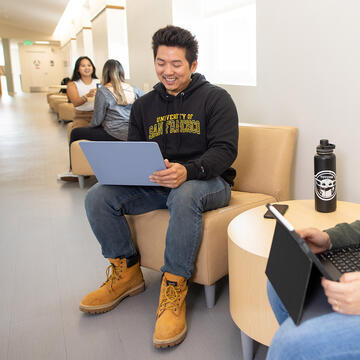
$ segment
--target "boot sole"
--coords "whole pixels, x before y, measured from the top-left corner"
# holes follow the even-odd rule
[[[113,301],[109,303],[103,305],[91,306],[80,304],[79,309],[81,311],[86,313],[93,314],[104,313],[109,311],[116,307],[122,300],[129,296],[133,296],[137,295],[141,293],[145,290],[145,284],[143,281],[141,284],[129,290]]]
[[[169,339],[164,340],[156,339],[154,336],[153,340],[153,344],[155,348],[165,348],[174,346],[179,344],[185,339],[187,332],[187,327],[185,324],[185,327],[183,331],[181,333],[174,337]]]

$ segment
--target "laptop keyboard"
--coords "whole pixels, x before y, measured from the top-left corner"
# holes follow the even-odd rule
[[[341,248],[336,249],[332,249],[318,255],[320,258],[329,260],[341,273],[360,271],[360,245],[355,245],[357,246],[352,246]]]

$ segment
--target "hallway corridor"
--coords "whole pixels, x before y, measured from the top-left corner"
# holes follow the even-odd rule
[[[65,126],[57,122],[55,114],[49,111],[45,94],[35,93],[0,98],[0,213],[1,217],[0,232],[0,360],[26,359],[31,360],[91,360],[188,359],[237,359],[241,359],[240,331],[233,323],[229,314],[227,277],[218,283],[217,304],[211,311],[206,308],[202,287],[191,283],[188,299],[188,336],[180,346],[167,350],[155,350],[152,345],[152,335],[160,285],[160,273],[144,269],[146,291],[136,297],[125,299],[117,308],[106,314],[91,316],[81,313],[77,307],[83,295],[99,286],[105,279],[106,262],[86,220],[83,202],[87,190],[96,179],[85,180],[85,189],[80,189],[77,183],[61,183],[56,180],[56,175],[66,170],[68,161]],[[264,349],[257,354],[257,360],[264,359]]]

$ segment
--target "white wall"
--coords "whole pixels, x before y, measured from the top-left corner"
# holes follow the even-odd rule
[[[105,12],[106,12],[108,33],[108,59],[115,59],[119,61],[123,66],[126,78],[129,78],[130,72],[128,48],[127,21],[126,17],[126,13],[124,10],[112,9],[106,9]]]
[[[14,85],[14,89],[15,93],[20,93],[22,92],[21,83],[21,71],[19,53],[19,46],[17,41],[11,39],[10,43],[10,47],[12,66],[12,72]]]
[[[92,61],[93,59],[93,46],[92,33],[91,29],[82,28],[76,35],[76,45],[77,53],[78,57],[83,56],[88,56]]]
[[[24,92],[29,92],[31,87],[45,87],[56,84],[60,84],[64,74],[63,58],[59,46],[37,45],[26,46],[21,43],[19,47],[20,64],[21,70],[22,88]],[[34,64],[34,61],[40,61],[39,65]]]
[[[64,76],[62,77],[69,77],[71,78],[73,70],[71,54],[71,45],[70,41],[67,43],[62,47],[61,46],[61,50],[63,65],[64,72],[63,74]]]
[[[76,44],[77,52],[78,56],[85,56],[86,54],[85,55],[84,39],[84,35],[82,30],[76,34]]]
[[[153,55],[151,47],[152,35],[160,28],[172,23],[171,0],[129,0],[126,4],[127,13],[128,35],[129,50],[130,70],[130,83],[141,88],[151,87],[158,82],[154,69],[154,65]]]
[[[69,43],[70,43],[70,52],[71,68],[72,70],[70,71],[73,71],[77,58],[79,57],[76,43],[76,39],[72,38]]]
[[[61,51],[63,66],[63,77],[71,77],[72,76],[75,63],[78,57],[78,54],[76,46],[76,40],[72,39],[73,40],[70,40],[65,44],[61,47]]]
[[[6,83],[7,91],[9,95],[14,95],[15,93],[13,78],[12,71],[11,54],[10,43],[9,39],[1,38],[2,43],[2,47],[4,59],[5,71]]]
[[[104,64],[108,59],[108,52],[107,29],[107,25],[106,11],[105,10],[94,19],[92,21],[92,32],[94,55],[94,59],[93,59],[96,69],[97,69],[96,74],[100,79],[101,77],[102,69]]]
[[[128,47],[127,34],[126,13],[124,9],[115,8],[105,8],[91,20],[92,35],[94,52],[94,59],[95,65],[98,70],[98,76],[100,77],[104,63],[109,59],[115,59],[121,62],[125,72],[125,77],[129,78],[129,64]]]
[[[336,145],[337,165],[338,199],[360,203],[360,168],[359,164],[360,116],[360,50],[359,44],[360,24],[357,17],[360,12],[360,2],[356,0],[341,1],[335,0],[305,0],[299,1],[277,0],[257,0],[257,55],[258,83],[256,87],[223,86],[229,91],[236,103],[241,121],[268,124],[297,126],[299,130],[294,178],[293,195],[296,199],[313,198],[313,157],[316,146],[321,138],[327,138]]]
[[[83,32],[84,46],[85,53],[88,55],[85,55],[89,57],[93,60],[94,55],[93,54],[93,47],[92,30],[90,29],[83,29],[82,32]]]

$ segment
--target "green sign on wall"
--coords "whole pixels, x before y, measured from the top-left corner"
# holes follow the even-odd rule
[[[24,41],[24,45],[28,46],[32,45],[32,41],[28,40],[25,40],[27,41]]]

